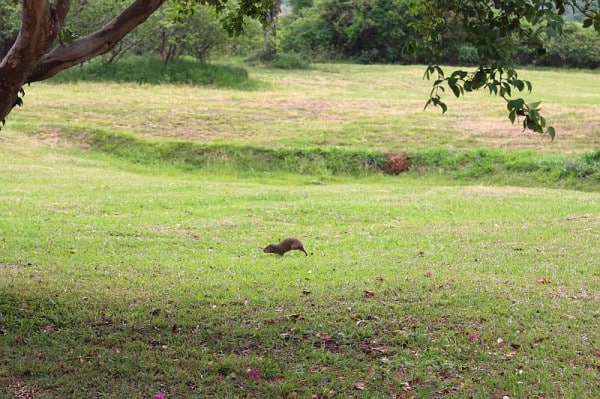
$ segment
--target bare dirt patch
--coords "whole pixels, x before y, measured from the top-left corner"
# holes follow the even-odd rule
[[[391,174],[395,174],[395,175],[408,170],[410,166],[410,161],[409,157],[405,154],[389,154],[387,157],[387,164],[383,167],[385,173]]]
[[[468,106],[456,107],[460,116],[449,122],[449,127],[464,134],[465,138],[474,141],[477,145],[510,150],[537,150],[547,152],[574,153],[583,148],[591,149],[600,147],[600,119],[597,106],[580,107],[575,110],[565,107],[556,107],[547,110],[545,115],[549,125],[556,127],[557,135],[553,142],[548,136],[523,130],[522,123],[518,121],[512,124],[507,119],[495,115],[491,116],[472,117],[478,113]]]

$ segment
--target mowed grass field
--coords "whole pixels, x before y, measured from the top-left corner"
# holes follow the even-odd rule
[[[459,150],[487,147],[506,149],[528,149],[545,152],[572,153],[594,150],[600,147],[600,75],[594,71],[523,70],[520,76],[533,82],[534,90],[531,94],[522,93],[527,100],[541,101],[544,114],[558,132],[558,138],[551,144],[547,137],[523,132],[521,124],[512,125],[507,117],[505,102],[484,92],[475,93],[457,101],[450,93],[446,98],[450,109],[444,116],[436,107],[422,111],[430,90],[430,82],[422,80],[425,67],[334,65],[317,65],[315,69],[302,71],[251,69],[250,74],[253,83],[248,90],[233,90],[177,85],[154,86],[130,84],[36,84],[26,89],[25,108],[10,115],[10,128],[22,131],[44,131],[52,137],[64,130],[79,131],[102,129],[117,132],[125,132],[148,137],[173,138],[206,142],[233,142],[277,148],[318,146],[403,152],[436,148]]]
[[[548,87],[534,97],[547,101],[548,116],[559,130],[556,141],[524,133],[504,119],[502,104],[485,96],[452,102],[449,115],[421,111],[428,88],[418,67],[369,67],[333,65],[302,72],[254,70],[250,74],[263,84],[249,91],[219,90],[201,87],[92,84],[39,84],[27,90],[25,107],[12,113],[0,139],[0,397],[79,398],[155,398],[274,398],[597,398],[600,391],[600,192],[455,183],[439,175],[415,175],[323,178],[286,173],[239,176],[226,172],[180,169],[164,163],[133,165],[124,160],[90,151],[73,141],[73,132],[102,129],[155,138],[197,140],[290,148],[318,146],[406,151],[428,148],[460,149],[497,147],[569,154],[598,149],[598,107],[597,74],[583,72],[527,71],[538,88],[542,81],[566,88],[558,93]],[[281,257],[261,252],[262,247],[292,234],[303,240],[310,256],[295,252]]]

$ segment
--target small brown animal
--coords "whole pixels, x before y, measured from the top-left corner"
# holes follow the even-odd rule
[[[282,256],[287,252],[293,250],[299,250],[305,253],[306,256],[308,256],[307,252],[306,252],[302,243],[299,239],[291,237],[293,238],[288,238],[283,240],[277,244],[271,244],[264,248],[263,251],[265,253],[276,253]]]

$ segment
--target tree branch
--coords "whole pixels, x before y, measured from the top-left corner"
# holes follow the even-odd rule
[[[56,0],[52,6],[48,0],[22,0],[22,12],[21,29],[12,47],[0,63],[0,120],[7,116],[15,104],[19,104],[18,94],[27,78],[43,55],[50,47],[62,28],[70,5],[70,0]]]
[[[31,75],[27,78],[27,82],[33,82],[47,79],[72,66],[106,53],[112,49],[119,41],[136,27],[142,23],[163,4],[166,0],[135,0],[133,4],[107,24],[98,30],[83,38],[64,46],[59,47],[44,55]],[[67,2],[68,0],[56,2],[57,4]]]

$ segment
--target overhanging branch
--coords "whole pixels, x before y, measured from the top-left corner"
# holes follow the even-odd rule
[[[27,82],[33,82],[48,79],[63,70],[103,54],[111,50],[119,41],[136,27],[142,23],[163,4],[166,0],[136,0],[133,4],[107,24],[95,32],[69,44],[55,49],[44,55],[31,75],[27,78]]]

